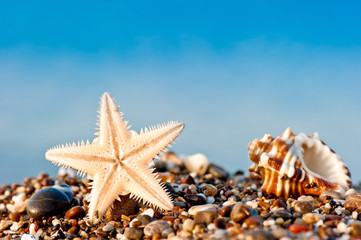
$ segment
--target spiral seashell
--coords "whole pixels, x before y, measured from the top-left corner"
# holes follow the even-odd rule
[[[325,190],[331,190],[336,191],[344,195],[346,191],[352,187],[350,172],[341,159],[336,153],[321,140],[316,132],[308,136],[303,133],[296,135],[288,127],[281,136],[274,138],[266,133],[263,138],[251,141],[248,145],[248,149],[249,157],[253,162],[249,169],[251,173],[256,174],[262,178],[263,183],[261,191],[278,196],[282,196],[286,198],[290,196],[297,197],[301,195],[319,195]]]

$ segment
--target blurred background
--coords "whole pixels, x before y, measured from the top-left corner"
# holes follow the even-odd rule
[[[340,155],[350,169],[355,183],[361,180],[361,34],[360,1],[302,1],[302,4],[288,1],[249,1],[242,3],[238,1],[176,1],[106,1],[76,1],[9,1],[0,3],[0,157],[1,165],[0,184],[21,182],[23,178],[45,172],[55,176],[59,168],[44,159],[46,150],[58,144],[94,138],[97,111],[102,92],[109,91],[136,132],[144,127],[173,120],[184,122],[186,127],[171,149],[178,154],[188,155],[200,152],[208,156],[209,160],[223,167],[232,173],[239,169],[246,171],[251,162],[248,158],[247,143],[268,133],[277,137],[289,126],[297,133],[319,133],[322,139]]]

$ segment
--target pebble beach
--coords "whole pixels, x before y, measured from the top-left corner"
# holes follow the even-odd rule
[[[169,151],[161,160],[155,162],[155,168],[165,187],[172,197],[174,206],[171,211],[161,211],[124,196],[109,209],[104,218],[91,223],[87,217],[91,180],[77,176],[72,170],[60,169],[57,176],[50,176],[44,172],[35,177],[25,178],[22,183],[0,186],[0,239],[150,239],[252,239],[256,240],[271,239],[361,239],[361,197],[357,186],[347,192],[346,197],[332,191],[325,191],[319,196],[300,196],[296,198],[290,197],[286,199],[265,194],[260,191],[262,180],[245,170],[239,170],[231,174],[219,166],[209,162],[205,156],[201,156],[197,161],[185,162]]]

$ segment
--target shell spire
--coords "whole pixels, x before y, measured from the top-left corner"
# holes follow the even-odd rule
[[[348,189],[352,187],[352,183],[349,170],[344,164],[341,158],[329,147],[322,141],[317,133],[312,134],[308,136],[303,133],[296,135],[288,127],[281,136],[275,138],[266,133],[262,139],[255,139],[248,144],[248,148],[249,158],[253,163],[248,171],[258,174],[261,178],[263,182],[261,190],[266,193],[287,198],[291,195],[295,197],[302,195],[319,195],[325,190],[333,190],[339,192],[343,195]]]

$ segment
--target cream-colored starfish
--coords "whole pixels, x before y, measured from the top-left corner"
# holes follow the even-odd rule
[[[91,144],[82,142],[77,144],[57,146],[51,149],[46,152],[46,158],[54,163],[58,165],[63,165],[77,170],[82,174],[88,174],[89,179],[93,179],[92,188],[90,195],[89,216],[90,220],[94,220],[98,217],[102,217],[106,211],[119,196],[131,193],[131,197],[164,210],[168,210],[172,209],[173,205],[168,193],[164,189],[163,185],[159,183],[159,178],[152,168],[153,160],[159,154],[181,133],[184,128],[183,123],[171,122],[143,130],[138,134],[134,131],[130,131],[119,110],[114,101],[108,93],[104,93],[101,98],[98,124],[99,128],[98,136]]]

